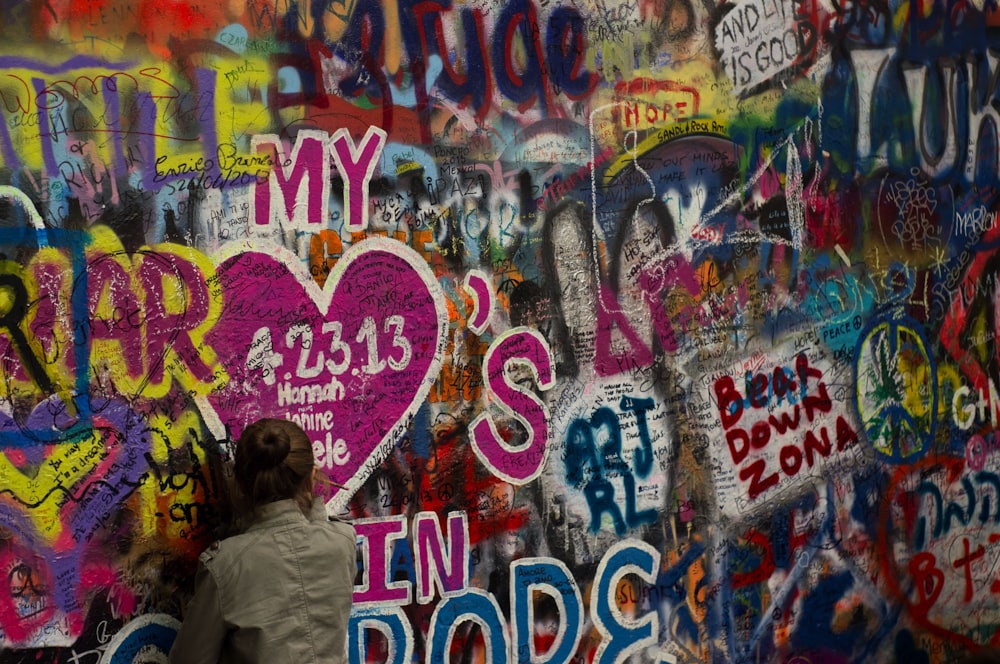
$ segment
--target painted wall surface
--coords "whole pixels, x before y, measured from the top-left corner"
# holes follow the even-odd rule
[[[262,415],[292,418],[309,432],[317,461],[331,481],[328,508],[354,522],[361,539],[349,657],[355,663],[946,662],[968,648],[1000,641],[1000,30],[993,1],[672,0],[0,0],[0,582],[0,663],[110,664],[163,661],[189,593],[198,554],[230,524],[230,441]]]

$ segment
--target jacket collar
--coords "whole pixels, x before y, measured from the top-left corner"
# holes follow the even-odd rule
[[[269,503],[258,508],[252,524],[247,528],[247,532],[265,528],[304,522],[306,518],[296,502],[290,499]]]
[[[308,520],[313,521],[328,521],[328,516],[325,504],[320,497],[314,497],[312,507],[310,512],[307,516]]]

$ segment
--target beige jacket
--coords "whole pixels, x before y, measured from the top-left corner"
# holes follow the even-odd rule
[[[195,585],[195,593],[183,618],[183,623],[169,656],[169,664],[346,664],[346,633],[356,569],[356,536],[352,526],[342,522],[328,520],[322,503],[317,500],[308,519],[292,500],[286,500],[266,505],[246,532],[213,545],[201,557]]]

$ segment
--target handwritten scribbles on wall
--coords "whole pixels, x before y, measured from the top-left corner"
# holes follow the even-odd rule
[[[338,485],[327,507],[355,521],[361,538],[350,661],[685,662],[946,662],[997,639],[996,573],[1000,399],[998,57],[1000,38],[990,3],[646,0],[581,3],[481,0],[459,2],[191,0],[11,0],[0,12],[0,582],[0,664],[162,661],[200,550],[230,526],[229,466],[235,435],[259,415],[289,417],[307,429],[318,466]]]
[[[103,586],[116,575],[110,562],[96,563],[85,554],[92,539],[117,519],[121,503],[137,490],[149,471],[148,455],[152,446],[151,434],[137,414],[121,401],[93,400],[88,406],[94,417],[92,427],[60,441],[39,442],[16,451],[8,447],[0,458],[0,472],[5,479],[0,496],[0,526],[17,537],[14,546],[5,548],[2,559],[15,592],[0,610],[0,626],[12,641],[30,638],[37,630],[51,624],[63,625],[50,637],[53,643],[71,644],[89,608],[86,588]],[[39,426],[53,412],[65,412],[65,406],[56,399],[40,404],[28,426]],[[0,426],[8,430],[19,425],[4,414]]]

